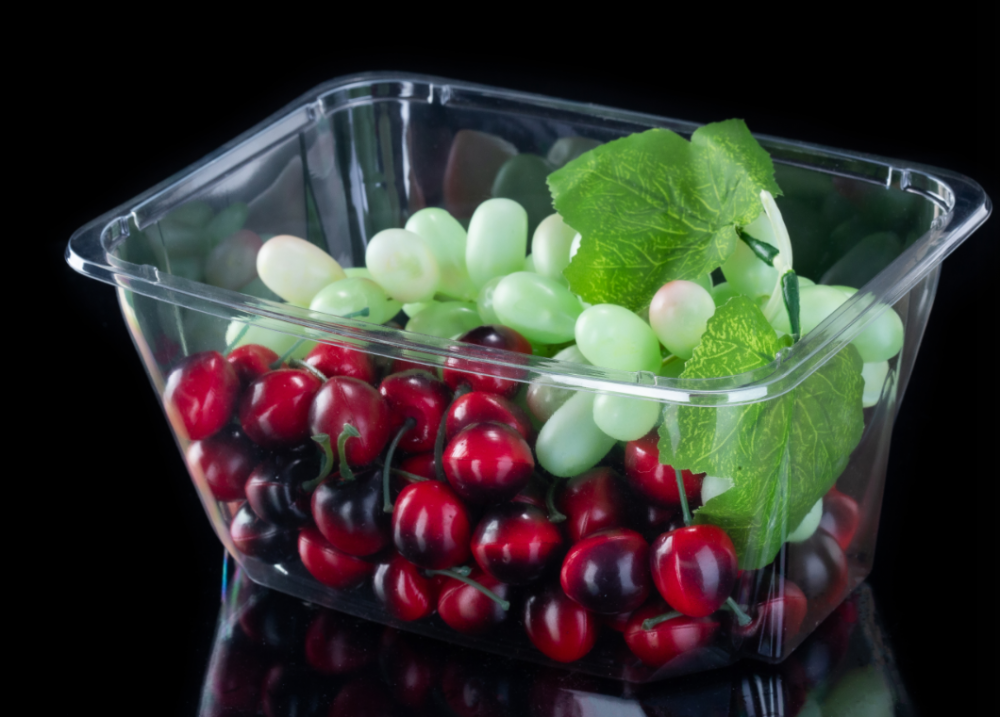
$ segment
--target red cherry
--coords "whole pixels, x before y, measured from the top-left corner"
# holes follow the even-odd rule
[[[320,343],[315,346],[302,361],[311,366],[328,378],[343,376],[355,378],[370,384],[374,384],[378,376],[371,356],[358,349],[345,346]]]
[[[624,634],[625,640],[630,650],[646,664],[652,667],[661,667],[681,656],[709,645],[720,627],[719,621],[711,618],[697,618],[681,615],[657,624],[649,630],[644,630],[642,626],[645,619],[654,618],[670,611],[670,607],[659,601],[655,601],[634,612]]]
[[[499,395],[478,391],[474,391],[457,398],[448,410],[445,431],[446,439],[450,441],[460,430],[474,423],[489,422],[504,424],[515,430],[527,441],[531,438],[532,428],[530,421],[522,409],[511,401]]]
[[[857,531],[860,521],[860,511],[857,502],[852,498],[833,487],[823,498],[823,512],[820,524],[820,528],[832,535],[843,551],[847,551]]]
[[[569,551],[563,561],[560,576],[561,586],[568,596],[587,609],[604,614],[615,614],[633,610],[643,604],[650,593],[649,546],[639,533],[628,529],[618,528],[598,532],[576,543]]]
[[[230,535],[237,550],[243,554],[271,564],[286,562],[295,555],[296,529],[279,526],[265,521],[253,512],[248,503],[244,503],[237,512],[230,526]]]
[[[529,583],[539,578],[559,555],[563,542],[560,532],[548,519],[545,511],[529,504],[513,502],[492,507],[481,519],[472,538],[471,547],[474,558],[482,569],[502,582],[517,585]]]
[[[512,498],[512,502],[518,502],[533,505],[547,511],[546,496],[546,488],[538,480],[537,476],[533,475],[525,487],[516,495]]]
[[[624,633],[631,618],[634,611],[627,612],[610,615],[602,615],[598,616],[601,623],[615,631],[620,633]]]
[[[566,514],[566,527],[571,541],[576,542],[601,530],[623,526],[629,522],[632,498],[624,481],[613,469],[598,466],[568,480],[558,498],[557,507],[561,513]]]
[[[676,508],[680,506],[680,500],[674,467],[659,463],[658,437],[655,429],[644,437],[626,444],[625,455],[625,469],[629,483],[634,490],[647,499],[665,508]],[[682,476],[686,496],[690,502],[700,501],[701,484],[705,474],[693,474],[687,470],[682,470]]]
[[[349,377],[334,377],[325,382],[315,396],[309,414],[309,426],[312,435],[325,434],[329,436],[335,450],[336,442],[347,423],[353,425],[360,434],[360,438],[350,437],[346,443],[346,457],[351,467],[360,467],[372,462],[382,451],[389,439],[390,420],[388,406],[377,390],[370,385],[358,379]]]
[[[245,487],[249,503],[256,514],[269,522],[288,527],[301,527],[311,523],[310,496],[304,485],[318,476],[321,463],[316,450],[301,451],[289,451],[271,455],[253,469]]]
[[[311,404],[322,382],[308,371],[293,369],[280,369],[265,374],[252,382],[247,388],[240,405],[239,416],[242,428],[254,442],[266,448],[289,447],[307,440],[309,436],[309,413]]]
[[[228,354],[227,360],[233,367],[241,383],[244,387],[259,377],[271,370],[271,365],[278,361],[279,357],[272,349],[256,344],[249,344],[236,348]]]
[[[372,649],[379,639],[379,627],[373,623],[327,609],[321,609],[314,617],[307,631],[305,645],[305,657],[309,666],[320,673],[340,675],[353,672],[365,667],[373,662],[377,654],[376,650]]]
[[[389,375],[382,382],[379,389],[389,408],[391,424],[390,432],[395,435],[409,418],[414,419],[415,425],[403,434],[398,445],[403,450],[413,453],[433,451],[438,430],[452,397],[452,392],[444,383],[423,370],[412,370]]]
[[[213,495],[217,500],[225,502],[246,498],[245,485],[258,458],[258,449],[236,427],[219,433],[204,440],[192,442],[187,453],[188,462],[192,472],[201,471]]]
[[[644,507],[640,507],[636,512],[638,513],[637,528],[648,540],[652,541],[662,534],[684,527],[683,514],[676,509],[664,508],[648,502]]]
[[[511,499],[527,484],[533,472],[535,464],[530,447],[517,432],[508,426],[492,423],[479,423],[465,427],[449,443],[443,454],[443,467],[448,480],[459,496],[473,503],[483,503],[498,502]]]
[[[519,387],[518,379],[523,378],[524,370],[492,365],[491,363],[471,359],[448,357],[443,372],[443,380],[454,390],[463,384],[469,384],[474,391],[482,391],[507,396],[513,395]],[[499,349],[528,355],[532,353],[531,345],[523,336],[513,329],[500,325],[484,325],[471,330],[460,336],[457,340],[464,343],[489,349]],[[512,362],[516,358],[491,351],[473,351],[473,355]],[[486,374],[498,374],[493,376]]]
[[[446,569],[463,564],[470,556],[471,526],[466,508],[447,484],[433,480],[406,485],[397,498],[392,515],[392,527],[394,544],[401,555],[418,566],[427,569]]]
[[[484,633],[505,620],[507,613],[499,604],[474,586],[453,578],[447,578],[438,597],[437,610],[443,621],[455,630],[467,634],[479,634]],[[510,587],[478,568],[474,568],[468,577],[494,593],[502,600],[509,600],[511,592]]]
[[[536,648],[548,657],[559,662],[572,662],[585,656],[593,647],[597,636],[599,625],[597,618],[565,595],[558,585],[551,585],[527,598],[524,610],[524,625],[529,638]]]
[[[420,569],[401,556],[395,555],[391,560],[377,565],[373,580],[373,585],[375,594],[391,615],[399,620],[410,621],[420,619],[429,615],[434,611],[437,600],[438,586],[434,580],[424,576]]]
[[[305,528],[299,533],[298,547],[300,558],[307,569],[320,583],[339,590],[349,590],[362,584],[373,573],[374,565],[337,550],[314,528]]]
[[[226,424],[233,412],[240,389],[239,379],[231,364],[216,351],[207,351],[191,355],[184,359],[172,370],[167,379],[164,395],[164,401],[169,414],[178,417],[189,440],[201,440],[214,434]]]
[[[798,543],[786,543],[787,557],[785,576],[797,585],[809,600],[818,606],[820,614],[824,615],[841,601],[848,589],[849,572],[846,558],[836,539],[825,531],[818,530],[808,539]]]
[[[768,585],[768,589],[749,610],[752,620],[747,626],[740,626],[733,621],[733,633],[745,640],[744,649],[767,658],[783,658],[788,642],[798,635],[807,612],[808,604],[805,594],[792,582],[775,576],[774,584]]]
[[[313,492],[311,502],[311,513],[318,529],[334,548],[342,552],[358,557],[372,556],[391,543],[391,516],[383,511],[382,476],[381,471],[367,471],[357,474],[353,481],[341,481],[338,473],[319,484]]]
[[[428,479],[436,479],[436,473],[434,461],[434,452],[430,451],[408,457],[400,462],[399,469],[408,473]]]
[[[650,553],[650,563],[653,579],[659,592],[672,608],[690,617],[705,617],[718,610],[730,595],[735,584],[737,569],[737,555],[732,541],[722,528],[712,525],[696,525],[678,529],[662,535],[653,542]]]
[[[388,374],[399,373],[410,370],[422,370],[437,378],[437,373],[434,368],[424,365],[406,360],[397,358],[392,360]]]

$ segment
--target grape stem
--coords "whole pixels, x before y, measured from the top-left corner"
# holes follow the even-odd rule
[[[243,328],[238,333],[236,337],[224,349],[223,355],[227,356],[234,350],[241,339],[245,336],[249,329],[249,324],[244,324]]]
[[[503,599],[477,581],[467,577],[471,571],[468,567],[457,569],[435,570],[426,571],[427,576],[438,575],[442,575],[450,577],[469,585],[478,590],[495,602],[505,611],[509,610],[510,606],[509,601]]]
[[[391,513],[393,509],[393,504],[390,498],[390,476],[393,457],[398,444],[402,437],[416,425],[416,419],[412,417],[408,417],[392,440],[386,455],[385,463],[383,469],[383,498],[384,496],[383,511],[386,513]]]
[[[741,627],[745,627],[752,622],[752,618],[747,613],[743,611],[733,599],[732,597],[729,597],[724,604],[725,607],[734,613],[738,622]]]
[[[647,631],[662,623],[675,618],[684,616],[683,614],[677,611],[671,611],[655,617],[644,620],[641,626],[643,630]]]
[[[678,469],[675,469],[675,478],[677,485],[679,494],[679,498],[682,510],[682,514],[685,526],[690,526],[692,521],[692,516],[689,507],[682,476],[682,471]]]
[[[434,451],[434,463],[437,480],[443,482],[447,480],[443,467],[443,453],[445,446],[445,440],[446,426],[449,410],[442,417],[440,422],[435,440]],[[472,390],[468,383],[463,383],[455,392],[452,401],[453,402]]]

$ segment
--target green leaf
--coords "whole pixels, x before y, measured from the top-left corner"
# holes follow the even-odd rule
[[[695,512],[694,523],[712,523],[724,529],[735,544],[741,569],[757,569],[771,562],[786,539],[841,474],[863,430],[861,358],[850,344],[788,393],[773,399],[742,406],[722,407],[673,406],[667,409],[660,430],[660,460],[674,467],[733,479],[734,487],[706,503]],[[680,377],[701,378],[735,375],[767,365],[782,345],[758,307],[745,297],[735,297],[719,308],[708,322],[705,335]]]
[[[572,290],[589,303],[616,303],[636,311],[648,305],[656,289],[672,279],[693,279],[711,272],[731,254],[737,240],[736,227],[751,223],[762,211],[759,195],[763,188],[778,196],[781,192],[773,178],[774,168],[769,155],[757,143],[741,119],[705,125],[694,132],[689,142],[670,130],[653,129],[604,144],[578,157],[547,177],[555,208],[582,236],[581,246],[564,273]]]

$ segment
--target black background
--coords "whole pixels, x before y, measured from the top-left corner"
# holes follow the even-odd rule
[[[22,137],[33,148],[22,196],[40,205],[11,207],[32,217],[29,245],[42,249],[40,271],[20,271],[17,278],[60,327],[40,334],[27,353],[43,362],[40,400],[18,413],[41,442],[24,447],[46,471],[47,506],[38,506],[38,490],[7,506],[30,530],[29,550],[15,551],[33,602],[48,611],[36,629],[47,654],[72,655],[71,673],[102,693],[105,713],[194,714],[217,611],[222,548],[213,535],[126,331],[111,288],[75,274],[63,262],[64,245],[75,228],[189,165],[326,79],[356,72],[387,69],[424,73],[703,122],[742,116],[753,131],[935,165],[966,174],[999,198],[995,56],[990,54],[992,19],[965,16],[968,22],[935,21],[908,29],[848,23],[765,38],[762,29],[703,39],[693,30],[685,45],[635,40],[653,52],[639,57],[628,42],[614,51],[592,41],[602,24],[597,20],[578,37],[555,26],[514,43],[421,31],[405,43],[377,36],[376,28],[357,26],[367,43],[302,40],[296,35],[241,37],[223,31],[194,35],[168,48],[133,32],[69,45],[56,90],[29,98],[36,113]],[[894,434],[875,568],[871,579],[912,699],[928,713],[993,687],[975,648],[989,655],[998,612],[991,605],[998,559],[994,532],[997,470],[986,457],[996,438],[991,416],[996,398],[996,246],[1000,224],[995,216],[945,263],[934,309]],[[25,368],[23,357],[7,368],[17,390],[40,390],[13,378]],[[28,571],[44,555],[42,575]]]

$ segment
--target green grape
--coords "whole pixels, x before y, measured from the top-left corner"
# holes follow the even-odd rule
[[[777,270],[760,260],[745,242],[737,240],[734,251],[721,266],[726,281],[739,293],[750,298],[756,298],[763,295],[770,295],[776,284],[778,277]],[[744,228],[744,232],[759,240],[777,247],[777,242],[770,222],[763,211],[756,219]]]
[[[685,368],[686,361],[677,356],[671,355],[662,362],[659,372],[660,376],[672,378],[678,378]]]
[[[632,312],[620,306],[609,304],[598,304],[585,310],[578,317],[575,328],[575,337],[578,348],[591,363],[604,368],[628,371],[657,371],[662,361],[657,338],[650,326]]]
[[[476,295],[476,287],[469,276],[466,266],[467,233],[460,223],[444,209],[429,207],[416,212],[406,223],[405,229],[418,235],[423,239],[436,259],[441,274],[437,291],[449,297],[468,300]]]
[[[432,335],[443,338],[454,338],[468,331],[481,325],[481,320],[475,304],[464,302],[432,302],[408,321],[406,325],[406,331]]]
[[[204,228],[204,234],[209,246],[215,246],[228,237],[242,229],[249,215],[249,208],[244,202],[235,202],[222,210],[211,219]]]
[[[428,244],[418,235],[405,229],[386,229],[372,237],[366,249],[366,265],[376,282],[393,298],[404,303],[411,303],[427,301],[433,298],[439,284],[440,270],[436,259]]]
[[[579,156],[604,143],[597,140],[581,137],[561,137],[554,143],[547,154],[547,160],[556,168],[561,167]]]
[[[549,216],[542,221],[534,233],[531,246],[536,272],[553,279],[563,280],[563,272],[570,262],[570,249],[577,233],[565,223],[559,214],[555,213]]]
[[[421,311],[434,303],[432,300],[427,302],[420,302],[404,304],[402,306],[402,310],[407,316],[411,318]]]
[[[712,292],[713,288],[713,282],[710,274],[706,274],[699,277],[697,277],[691,280],[692,281],[700,286],[710,293]]]
[[[730,489],[735,485],[734,481],[730,478],[707,475],[703,478],[701,492],[701,501],[703,505],[712,499],[724,493]]]
[[[519,332],[531,341],[550,344],[562,343],[573,339],[576,321],[582,310],[579,300],[570,291],[557,281],[537,274],[522,271],[509,274],[498,283],[493,293],[493,309],[501,322]]]
[[[280,297],[268,288],[258,276],[239,289],[241,293],[254,297],[283,303]]]
[[[523,270],[527,272],[536,273],[536,270],[533,256],[530,252],[525,258]]]
[[[572,362],[587,365],[591,365],[591,363],[583,354],[577,345],[573,344],[561,350],[553,356],[553,360]]]
[[[880,399],[883,388],[889,369],[888,361],[879,361],[881,362],[867,363],[863,364],[862,372],[862,376],[864,380],[864,387],[862,401],[862,405],[866,408],[876,405]]]
[[[379,324],[386,322],[398,313],[401,306],[399,302],[389,299],[385,292],[380,286],[370,279],[357,277],[343,279],[329,285],[316,294],[311,303],[309,308],[316,311],[337,316],[344,316],[368,308],[369,312],[368,317],[357,317],[361,320]]]
[[[716,307],[722,306],[727,300],[741,294],[728,282],[723,282],[714,286],[711,291],[712,297]]]
[[[316,346],[316,342],[300,339],[296,336],[264,328],[252,322],[248,324],[240,321],[232,321],[227,328],[225,338],[226,344],[231,350],[245,345],[256,344],[269,348],[280,356],[284,356],[289,350],[294,349],[287,359],[303,358]],[[247,331],[240,336],[246,326]],[[290,325],[290,329],[296,328]]]
[[[649,311],[650,325],[661,343],[673,354],[685,360],[691,358],[695,348],[700,342],[709,318],[714,314],[716,306],[711,294],[701,286],[693,282],[682,280],[674,280],[662,286],[653,297]]]
[[[616,440],[630,441],[640,439],[657,425],[661,411],[661,404],[655,401],[612,394],[601,394],[594,400],[594,422],[602,431]]]
[[[482,320],[483,324],[500,324],[501,322],[494,309],[493,304],[493,297],[496,287],[504,277],[499,276],[491,279],[479,290],[476,303],[478,312]]]
[[[232,290],[238,290],[257,277],[256,264],[257,255],[262,245],[262,241],[254,232],[247,230],[240,230],[227,236],[209,254],[205,263],[205,277],[207,282],[215,286]]]
[[[876,363],[887,360],[898,354],[902,347],[904,339],[904,327],[901,319],[893,308],[889,307],[866,327],[852,342],[861,355],[862,359],[865,363]],[[858,290],[844,286],[840,286],[836,289],[840,289],[849,298]]]
[[[364,278],[374,280],[369,270],[365,267],[352,267],[343,269],[348,278]]]
[[[805,541],[813,535],[819,526],[822,516],[823,510],[822,497],[813,506],[797,527],[787,536],[787,542],[797,543]]]
[[[492,278],[523,270],[527,247],[528,216],[525,209],[512,199],[494,198],[481,203],[476,209],[470,221],[466,250],[466,261],[469,274],[476,287],[480,288]]]
[[[537,421],[543,424],[548,421],[551,417],[575,392],[571,389],[559,387],[537,381],[533,381],[529,386],[526,393],[526,403],[530,413]]]
[[[170,273],[175,276],[181,277],[193,281],[200,282],[204,280],[204,261],[201,257],[195,256],[183,256],[170,258]]]
[[[804,336],[810,332],[848,299],[843,292],[833,287],[822,285],[800,287],[800,335]],[[792,333],[787,312],[783,304],[781,309],[770,323],[776,329],[784,333]]]
[[[347,278],[338,262],[317,246],[303,239],[288,235],[275,236],[263,244],[257,255],[257,274],[269,289],[288,302],[306,308],[318,292],[331,283]]]
[[[525,209],[528,217],[528,233],[533,232],[540,222],[553,211],[551,194],[548,188],[546,179],[553,169],[552,165],[541,157],[530,153],[520,153],[510,158],[500,167],[492,186],[491,193],[493,197],[514,200]]]
[[[570,477],[592,468],[609,452],[616,440],[604,433],[594,422],[593,407],[596,397],[593,393],[578,391],[555,411],[539,432],[536,444],[536,453],[539,464],[546,470],[557,477]]]

